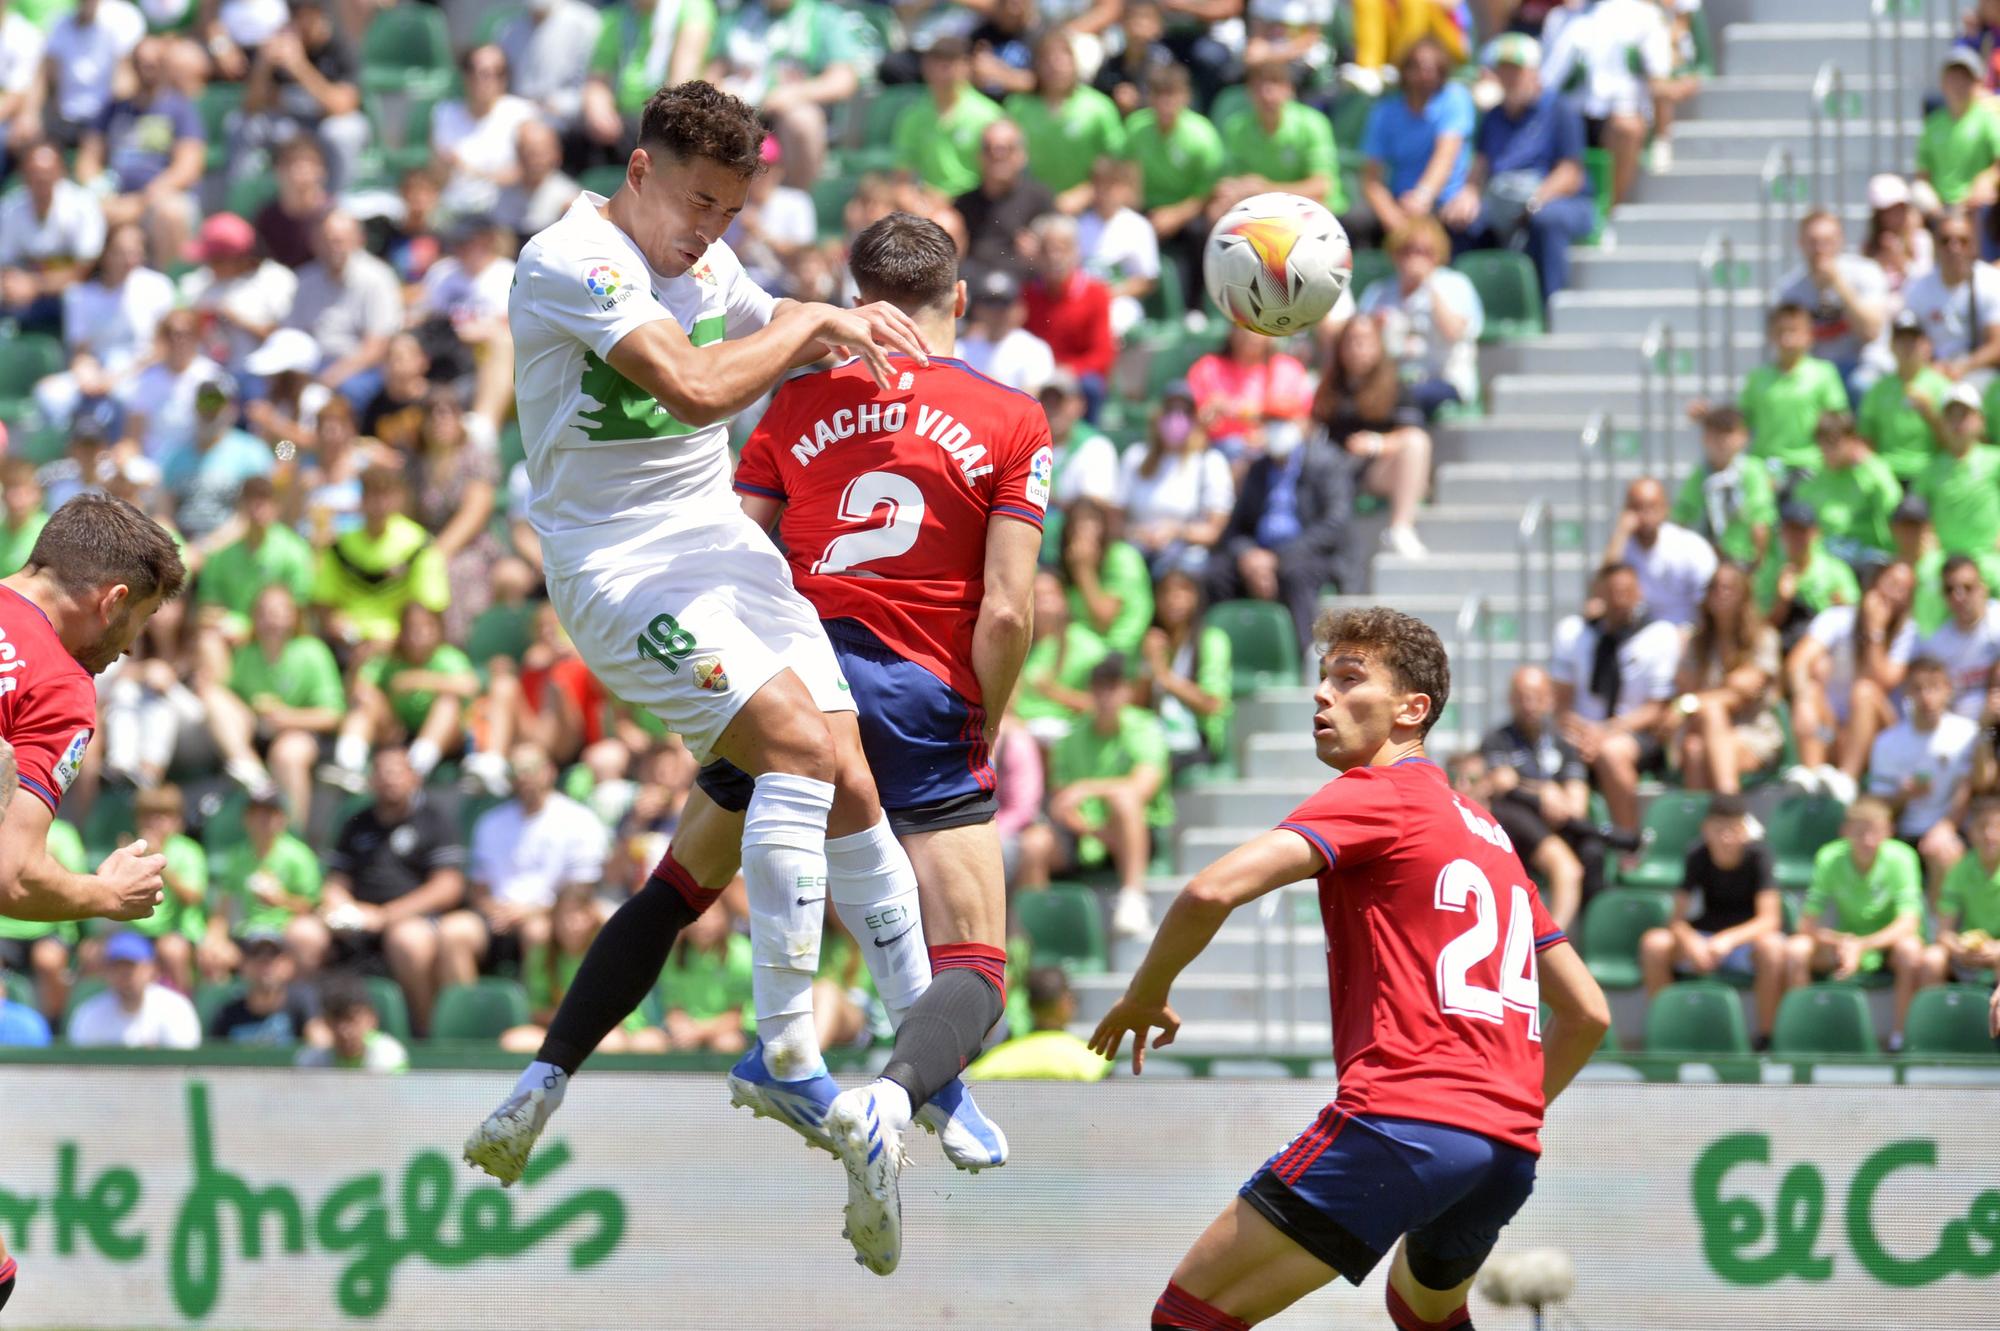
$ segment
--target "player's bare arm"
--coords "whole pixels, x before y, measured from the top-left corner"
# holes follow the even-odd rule
[[[12,746],[0,739],[0,818],[4,818],[6,812],[19,788],[18,764]]]
[[[1600,1045],[1610,1024],[1610,1012],[1602,990],[1573,946],[1564,940],[1542,949],[1537,958],[1540,995],[1551,1015],[1542,1032],[1544,1102],[1550,1102],[1566,1088]]]
[[[146,842],[139,841],[113,852],[93,875],[73,874],[57,863],[47,851],[46,841],[53,814],[40,799],[13,800],[0,824],[0,915],[25,921],[58,922],[95,918],[130,920],[149,917],[162,899],[164,856],[146,853]]]
[[[920,365],[928,363],[927,354],[931,349],[920,328],[902,309],[886,301],[857,306],[852,312],[867,322],[878,345],[898,350],[915,357]],[[845,357],[856,353],[849,345],[823,340],[810,346],[793,361],[791,368],[798,368],[816,363],[830,356]],[[774,304],[774,317],[792,307],[805,308],[807,303],[784,297]],[[912,351],[901,345],[895,345],[899,338],[913,337],[920,350]],[[879,373],[876,381],[885,388],[890,384]]]
[[[1032,523],[998,516],[988,526],[984,571],[984,591],[972,643],[972,664],[980,685],[989,741],[995,732],[1013,694],[1032,641],[1032,599],[1043,531]]]
[[[1105,1016],[1089,1041],[1092,1049],[1110,1060],[1118,1057],[1126,1033],[1134,1034],[1133,1071],[1142,1072],[1149,1028],[1160,1030],[1151,1045],[1157,1049],[1173,1042],[1180,1021],[1166,1001],[1174,979],[1206,948],[1229,915],[1240,906],[1282,886],[1315,876],[1326,867],[1323,856],[1310,842],[1293,831],[1277,828],[1254,838],[1198,873],[1176,898],[1125,993]]]

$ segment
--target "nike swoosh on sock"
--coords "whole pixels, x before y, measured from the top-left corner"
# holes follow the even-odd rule
[[[888,939],[876,939],[872,940],[877,948],[886,948],[908,934],[916,926],[913,924]]]

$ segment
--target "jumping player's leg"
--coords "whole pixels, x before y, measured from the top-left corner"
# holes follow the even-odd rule
[[[1180,1262],[1152,1314],[1152,1331],[1238,1331],[1275,1315],[1341,1274],[1298,1244],[1239,1196],[1208,1226]]]

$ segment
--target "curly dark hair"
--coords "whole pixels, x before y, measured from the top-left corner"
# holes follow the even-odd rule
[[[763,169],[761,150],[767,132],[753,109],[741,100],[699,79],[660,88],[646,103],[640,117],[639,145],[650,149],[662,149],[681,160],[703,157],[749,178]]]
[[[1444,711],[1450,695],[1450,668],[1447,652],[1436,632],[1421,620],[1384,606],[1364,609],[1324,611],[1314,624],[1313,637],[1316,648],[1325,654],[1337,647],[1362,648],[1389,668],[1400,690],[1427,695],[1431,703],[1421,731],[1426,736]]]

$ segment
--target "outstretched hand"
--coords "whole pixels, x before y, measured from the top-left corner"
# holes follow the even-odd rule
[[[1172,1043],[1178,1032],[1181,1021],[1166,1002],[1148,1003],[1134,999],[1129,993],[1115,1003],[1102,1019],[1089,1041],[1089,1047],[1108,1060],[1116,1061],[1128,1031],[1136,1037],[1131,1057],[1134,1075],[1142,1074],[1147,1046],[1147,1032],[1153,1028],[1159,1030],[1150,1043],[1153,1049],[1163,1048]]]

